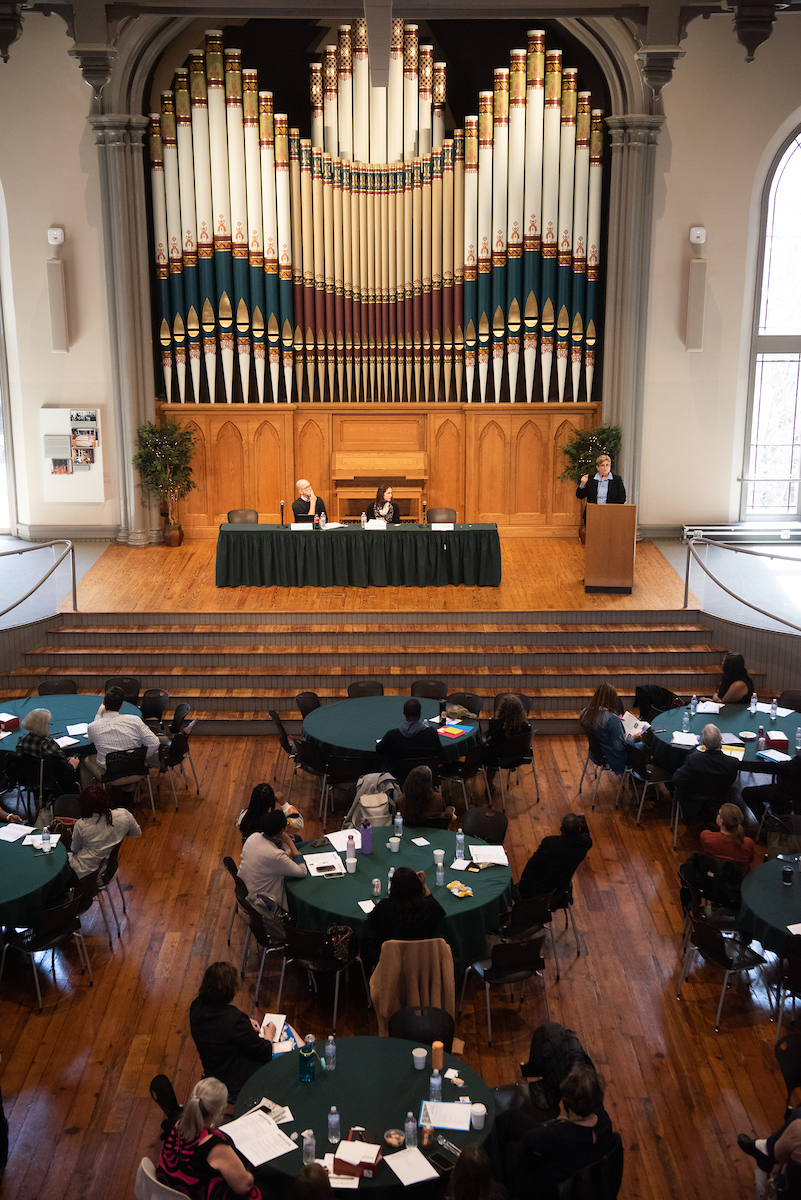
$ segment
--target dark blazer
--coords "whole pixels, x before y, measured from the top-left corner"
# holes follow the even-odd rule
[[[439,756],[441,748],[439,735],[434,728],[427,726],[410,737],[405,737],[399,728],[390,729],[378,743],[376,749],[382,764],[381,770],[392,770],[393,764],[399,760],[413,758],[433,758]]]
[[[430,895],[423,898],[419,908],[410,911],[399,906],[392,896],[388,895],[379,902],[368,916],[368,925],[372,939],[382,943],[388,940],[422,940],[436,937],[439,924],[445,916],[444,910],[434,896]]]
[[[368,519],[382,519],[386,519],[388,524],[396,524],[400,522],[399,508],[394,502],[390,502],[391,507],[389,515],[385,518],[377,511],[377,506],[374,501],[369,507],[367,513]]]
[[[518,892],[521,900],[543,895],[555,890],[562,891],[568,886],[574,873],[592,846],[592,840],[589,833],[583,832],[575,836],[556,835],[544,838],[526,865],[519,881]]]
[[[607,497],[607,504],[626,504],[626,491],[621,477],[610,473]],[[590,476],[585,487],[578,486],[575,493],[577,498],[586,500],[588,504],[597,504],[598,481]]]
[[[246,1014],[232,1005],[214,1003],[196,997],[190,1007],[190,1029],[202,1063],[204,1075],[218,1078],[225,1084],[231,1095],[236,1095],[246,1081],[258,1067],[270,1061],[272,1057],[272,1044],[258,1036]]]
[[[297,518],[301,517],[308,516],[310,512],[310,502],[302,497],[298,497],[293,501],[292,506],[293,513]],[[321,498],[317,495],[315,506],[315,515],[319,516],[325,513],[327,519],[327,514],[325,505]]]
[[[707,750],[703,752],[692,750],[688,753],[685,762],[673,775],[673,782],[676,786],[676,796],[686,809],[688,802],[697,802],[699,809],[705,802],[719,804],[726,801],[728,792],[735,781],[738,773],[736,760],[719,750]]]

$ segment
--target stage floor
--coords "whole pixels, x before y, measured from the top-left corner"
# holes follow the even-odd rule
[[[578,539],[522,538],[502,538],[502,583],[497,587],[278,588],[216,588],[215,581],[216,542],[206,540],[186,541],[181,547],[153,546],[137,548],[111,544],[78,584],[78,607],[81,612],[219,613],[320,612],[399,612],[410,611],[477,612],[651,610],[681,609],[683,602],[683,581],[652,541],[638,543],[632,595],[585,594],[583,585],[584,549]],[[71,611],[69,597],[60,604],[59,611]],[[698,602],[691,592],[688,606],[698,608]]]

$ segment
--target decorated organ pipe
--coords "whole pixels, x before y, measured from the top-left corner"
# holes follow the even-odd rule
[[[511,50],[509,64],[494,69],[494,91],[478,93],[478,116],[465,116],[463,129],[448,130],[446,64],[434,61],[434,46],[418,43],[418,27],[393,18],[387,87],[372,87],[365,20],[341,27],[310,74],[310,139],[290,128],[251,68],[242,70],[241,51],[223,49],[221,32],[207,30],[205,50],[192,51],[150,121],[150,151],[159,341],[166,396],[185,401],[466,402],[592,399],[598,334],[598,285],[601,250],[603,118],[558,49],[546,49],[543,31],[529,30],[526,50]]]

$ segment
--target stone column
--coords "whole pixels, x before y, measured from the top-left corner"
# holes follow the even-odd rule
[[[142,142],[148,119],[142,116],[123,114],[90,115],[89,119],[97,141],[99,159],[113,391],[112,400],[115,415],[120,516],[119,542],[134,546],[162,540],[158,520],[148,497],[143,495],[138,475],[130,462],[137,449],[136,428],[155,417],[153,365],[151,343],[147,225]]]
[[[637,114],[606,118],[611,136],[612,159],[610,193],[603,385],[603,422],[622,425],[623,433],[622,452],[616,468],[624,479],[629,500],[638,503],[641,452],[644,364],[648,318],[651,243],[653,219],[653,183],[656,139],[665,117]]]

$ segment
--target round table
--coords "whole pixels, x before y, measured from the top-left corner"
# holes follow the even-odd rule
[[[742,882],[741,895],[742,902],[739,919],[752,934],[765,948],[782,957],[791,949],[798,954],[801,945],[798,936],[790,933],[787,926],[801,923],[801,875],[797,869],[797,864],[793,863],[793,883],[789,886],[782,884],[782,869],[788,863],[778,859],[773,859],[755,868],[746,875]]]
[[[24,846],[21,839],[14,842],[0,841],[0,925],[6,926],[25,927],[44,909],[49,901],[63,890],[61,879],[67,868],[67,853],[62,840],[47,854],[35,850],[33,846]]]
[[[719,714],[698,714],[690,719],[689,731],[700,735],[705,725],[714,724],[724,733],[739,734],[744,731],[751,731],[756,735],[761,724],[766,731],[777,730],[787,734],[790,754],[794,753],[796,731],[801,723],[801,714],[793,712],[788,717],[779,717],[772,723],[768,713],[758,712],[752,716],[747,705],[726,704],[722,706]],[[653,736],[649,742],[653,761],[661,768],[674,772],[682,765],[688,752],[687,748],[671,745],[672,733],[681,730],[684,713],[690,711],[685,706],[659,714],[652,723]],[[772,774],[774,770],[773,764],[757,757],[757,743],[755,738],[744,742],[745,752],[742,759],[732,757],[739,770],[760,773]]]
[[[13,752],[20,737],[27,732],[21,725],[22,719],[34,709],[45,709],[51,712],[50,736],[55,739],[68,736],[67,725],[92,724],[102,700],[102,696],[82,694],[60,694],[48,696],[34,696],[26,699],[0,700],[0,710],[20,717],[20,726],[0,741],[0,751],[7,753]],[[64,749],[68,756],[85,754],[93,744],[85,734],[76,737],[77,744]],[[130,702],[124,701],[121,708],[123,714],[141,716],[140,710]]]
[[[382,897],[387,895],[387,875],[390,867],[407,866],[416,871],[425,870],[428,887],[446,912],[435,934],[447,940],[453,952],[456,980],[460,980],[468,964],[486,956],[486,935],[496,929],[511,900],[511,872],[508,866],[492,865],[476,873],[450,870],[455,854],[455,834],[447,830],[404,826],[400,852],[391,853],[387,842],[394,832],[392,827],[373,828],[371,855],[364,855],[357,851],[357,864],[355,873],[328,878],[310,876],[285,881],[289,911],[300,928],[323,931],[331,924],[348,924],[361,939],[368,933],[367,915],[359,906],[359,901],[372,900],[372,879],[380,879]],[[457,878],[472,888],[474,896],[458,899],[444,886],[436,887],[433,851],[439,848],[445,849],[445,884]],[[481,839],[465,836],[465,845],[487,845]],[[412,838],[425,838],[429,845],[415,847]],[[314,850],[308,845],[303,852],[314,854]],[[331,846],[327,846],[318,852],[330,852]]]
[[[403,707],[408,697],[379,696],[349,699],[322,706],[309,713],[303,721],[304,738],[320,747],[326,755],[346,756],[363,755],[377,760],[376,744],[388,730],[399,726],[405,721]],[[440,738],[440,762],[456,761],[481,741],[479,721],[470,721],[472,731],[456,739]],[[439,716],[439,701],[421,698],[421,717],[425,721]]]
[[[315,1133],[317,1158],[334,1149],[327,1141],[327,1114],[334,1104],[340,1113],[342,1138],[346,1141],[351,1126],[363,1125],[367,1142],[382,1143],[385,1130],[402,1127],[408,1110],[419,1119],[421,1102],[428,1098],[431,1069],[430,1050],[425,1071],[414,1070],[411,1051],[418,1043],[402,1039],[371,1037],[346,1037],[337,1040],[337,1064],[334,1073],[324,1073],[318,1063],[314,1083],[299,1083],[299,1051],[282,1054],[256,1071],[243,1087],[235,1105],[237,1117],[265,1098],[289,1107],[295,1120],[280,1127],[287,1135],[310,1128]],[[471,1142],[483,1142],[491,1131],[495,1115],[492,1093],[480,1076],[453,1055],[444,1054],[444,1071],[454,1066],[466,1085],[461,1089],[443,1077],[443,1101],[457,1101],[460,1095],[468,1095],[473,1103],[482,1103],[488,1108],[484,1128],[479,1131],[440,1131],[459,1148]],[[302,1165],[301,1136],[298,1149],[255,1168],[256,1181],[266,1195],[285,1197]],[[433,1195],[438,1179],[404,1188],[385,1160],[373,1180],[361,1179],[358,1190],[371,1189],[375,1199],[399,1200],[401,1193],[413,1192],[417,1200]],[[317,1052],[322,1059],[324,1043],[317,1042]],[[392,1152],[384,1145],[385,1157]]]

